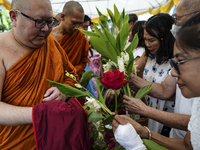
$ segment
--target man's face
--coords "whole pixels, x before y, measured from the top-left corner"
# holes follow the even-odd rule
[[[181,26],[186,22],[197,13],[195,10],[193,11],[185,9],[183,8],[185,7],[181,6],[181,4],[179,5],[177,5],[174,15],[173,15],[175,19],[175,23],[177,26]]]
[[[14,35],[16,39],[20,44],[25,46],[29,48],[37,48],[43,45],[44,41],[48,36],[52,30],[52,28],[49,28],[47,24],[44,27],[40,28],[36,28],[35,25],[35,21],[32,20],[24,16],[18,12],[17,11],[13,11],[13,13],[16,13],[18,19],[17,20],[13,22],[14,26]],[[34,1],[30,1],[31,9],[24,11],[26,10],[21,10],[22,13],[36,20],[42,20],[49,21],[53,19],[53,15],[52,8],[50,2],[46,1],[42,1],[37,3]],[[39,0],[35,0],[37,1]]]
[[[80,26],[83,22],[84,20],[84,13],[82,13],[76,10],[73,11],[75,12],[71,15],[66,17],[66,15],[64,21],[64,26],[65,30],[69,33],[75,32]]]

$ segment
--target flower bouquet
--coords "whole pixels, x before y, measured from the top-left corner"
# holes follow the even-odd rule
[[[105,135],[105,138],[103,138],[104,130],[104,126],[105,126],[111,123],[114,117],[111,110],[107,106],[103,94],[105,89],[115,90],[115,102],[114,109],[115,113],[120,113],[118,108],[122,106],[122,102],[118,103],[119,102],[118,95],[127,94],[125,95],[131,96],[129,85],[129,77],[134,67],[134,62],[133,55],[132,51],[136,48],[138,41],[137,34],[134,38],[131,44],[125,49],[125,46],[127,41],[129,29],[128,21],[129,19],[128,15],[125,15],[125,10],[120,14],[116,6],[114,4],[114,14],[108,9],[107,9],[113,24],[113,26],[110,30],[107,22],[108,18],[104,15],[97,9],[99,16],[99,23],[101,26],[102,32],[94,25],[95,32],[90,32],[81,30],[84,34],[90,37],[90,41],[95,49],[105,58],[102,59],[104,71],[104,78],[97,75],[92,75],[92,71],[85,72],[79,82],[78,82],[74,76],[70,74],[66,71],[66,76],[70,77],[76,82],[75,86],[76,88],[63,84],[48,80],[50,84],[56,86],[60,91],[64,95],[70,97],[81,97],[87,100],[86,101],[83,107],[84,107],[88,114],[88,122],[92,125],[91,129],[94,128],[94,132],[91,136],[91,149],[98,150],[104,150],[114,148],[119,150],[124,148],[118,144],[118,147],[114,146],[116,142],[113,137],[109,137],[109,135]],[[97,100],[85,87],[86,83],[91,77],[95,77],[99,96]],[[150,92],[152,86],[150,85],[140,89],[134,97],[142,99],[141,98]],[[103,144],[99,144],[98,140],[103,141]],[[148,140],[146,143],[148,144]]]

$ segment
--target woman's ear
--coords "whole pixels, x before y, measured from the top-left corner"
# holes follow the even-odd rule
[[[16,27],[14,26],[16,26],[17,18],[17,12],[14,10],[10,10],[9,14],[10,16],[10,18],[12,22],[12,26]]]

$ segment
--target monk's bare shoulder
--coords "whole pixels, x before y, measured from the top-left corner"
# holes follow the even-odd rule
[[[21,56],[19,56],[20,50],[17,45],[15,40],[12,35],[12,32],[11,31],[7,31],[7,32],[0,33],[0,46],[1,44],[0,51],[0,60],[3,65],[4,66],[6,71],[8,71],[11,66],[21,58]]]

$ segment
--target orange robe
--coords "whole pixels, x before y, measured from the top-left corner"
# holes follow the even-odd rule
[[[69,61],[67,56],[63,49],[57,41],[56,41],[51,34],[45,41],[42,47],[37,49],[31,49],[19,60],[7,71],[5,79],[4,84],[2,95],[2,101],[6,103],[18,106],[31,106],[41,103],[46,90],[50,88],[51,86],[46,79],[74,86],[74,81],[70,78],[65,75],[65,70],[74,75],[78,78],[78,76],[75,72],[75,68],[73,66]],[[36,149],[35,139],[34,134],[33,125],[22,125],[20,126],[0,126],[0,150],[31,150]]]
[[[86,65],[89,61],[88,54],[89,47],[89,43],[85,36],[81,31],[78,30],[73,33],[67,33],[62,36],[58,41],[63,48],[67,54],[71,63],[73,64],[76,69],[78,75],[82,75],[81,74],[84,70],[86,66]]]

